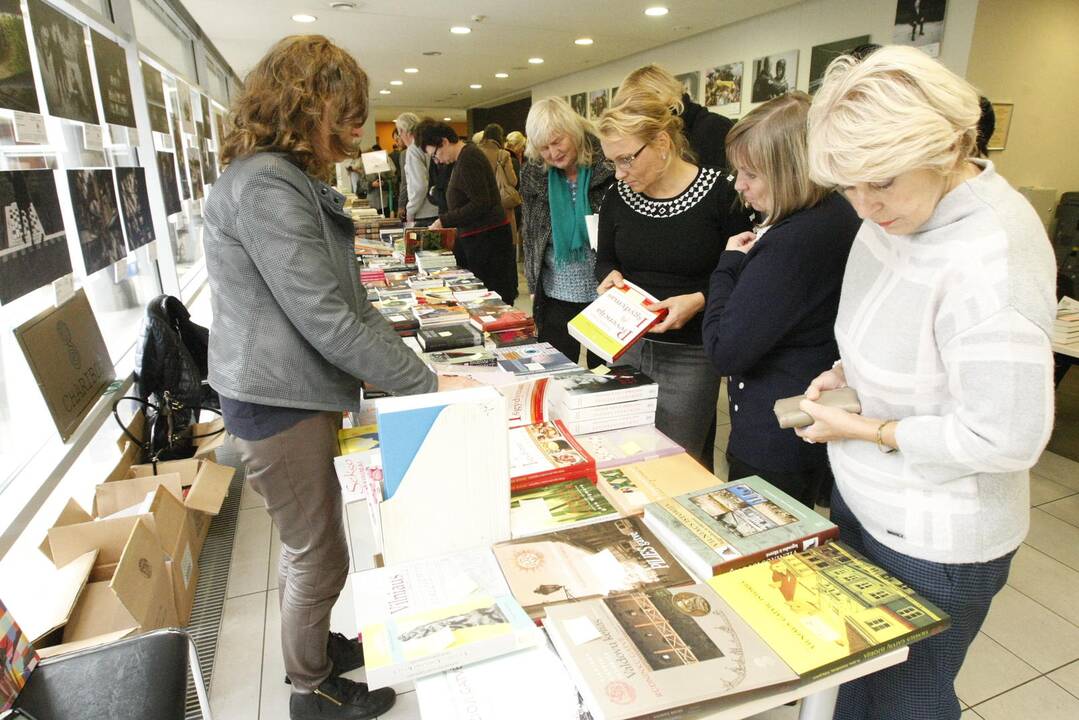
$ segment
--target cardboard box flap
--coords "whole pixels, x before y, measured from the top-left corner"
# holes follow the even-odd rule
[[[67,643],[93,638],[104,633],[121,632],[126,634],[138,629],[139,624],[111,590],[108,582],[92,582],[87,584],[74,613],[65,627],[62,642]]]
[[[178,472],[150,476],[133,478],[100,484],[95,489],[94,512],[99,517],[104,517],[139,504],[144,500],[147,494],[153,492],[158,486],[162,486],[178,498],[182,498],[181,478]]]
[[[154,464],[148,463],[130,466],[130,477],[141,477],[173,473],[179,473],[181,477],[181,483],[183,487],[188,487],[194,483],[200,468],[200,461],[196,459],[187,459],[166,461],[157,463],[155,468]]]
[[[217,418],[210,422],[197,423],[192,426],[193,442],[196,448],[194,457],[200,459],[216,460],[216,450],[222,446],[225,438],[223,418]]]
[[[142,631],[150,630],[175,624],[177,620],[171,582],[166,567],[164,555],[154,531],[144,518],[140,518],[132,529],[113,578],[109,585],[118,600],[136,620]],[[121,629],[115,626],[98,631],[103,632]]]
[[[130,442],[122,448],[122,455],[113,469],[106,477],[104,482],[108,483],[127,478],[131,468],[138,459],[141,451],[137,445]]]
[[[181,500],[174,496],[172,492],[163,486],[158,486],[150,505],[150,512],[154,517],[162,549],[170,558],[175,556],[190,530],[187,521],[188,512]]]
[[[44,637],[67,624],[72,615],[78,599],[83,591],[99,551],[91,550],[58,570],[37,576],[33,585],[25,596],[17,594],[5,598],[13,615],[17,616],[22,629],[34,645],[39,644]]]
[[[93,521],[93,517],[88,513],[71,497],[52,526],[59,527]],[[39,550],[50,560],[53,560],[48,534],[39,546]]]
[[[215,515],[219,512],[223,502],[228,493],[232,478],[235,473],[235,468],[208,461],[203,461],[195,481],[188,492],[185,505],[190,509],[202,511],[211,515]]]
[[[130,635],[135,631],[132,627],[86,639],[45,647],[35,647],[38,656],[43,659],[77,651],[115,641]]]
[[[100,550],[95,565],[107,565],[117,563],[122,555],[123,549],[134,525],[139,521],[140,517],[121,517],[121,518],[102,520],[49,528],[49,541],[55,566],[61,567],[94,548]]]
[[[140,405],[133,415],[131,419],[125,426],[128,431],[138,439],[138,443],[142,443],[144,438],[145,418],[144,411]],[[128,444],[132,442],[131,438],[126,433],[122,432],[117,439],[117,446],[121,451],[125,451]]]

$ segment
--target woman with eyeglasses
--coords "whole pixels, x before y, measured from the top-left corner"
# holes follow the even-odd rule
[[[606,193],[600,215],[596,275],[600,294],[628,279],[658,298],[668,315],[624,355],[622,359],[651,377],[660,387],[655,426],[680,444],[689,454],[712,469],[714,449],[707,446],[710,426],[714,418],[720,381],[702,347],[701,318],[709,290],[709,279],[730,237],[750,228],[748,217],[739,209],[731,178],[720,168],[698,166],[683,133],[681,119],[673,114],[670,107],[651,92],[619,92],[619,103],[602,114],[597,124],[601,145],[618,181]]]

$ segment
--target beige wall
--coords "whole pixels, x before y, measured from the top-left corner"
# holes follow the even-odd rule
[[[1079,26],[1079,2],[1071,0],[980,0],[966,76],[992,102],[1014,102],[1013,116],[1005,150],[989,154],[1000,172],[1015,186],[1033,186],[1053,188],[1058,192],[1079,191]]]

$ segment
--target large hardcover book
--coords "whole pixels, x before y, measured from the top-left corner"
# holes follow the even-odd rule
[[[594,433],[579,438],[580,443],[596,461],[598,468],[611,468],[684,452],[684,449],[653,426],[639,426]]]
[[[578,420],[567,418],[562,420],[568,430],[576,436],[584,436],[589,434],[609,431],[622,428],[653,425],[655,421],[655,410],[653,410],[621,415],[617,415],[596,419],[586,419]]]
[[[794,681],[799,678],[732,608],[706,585],[689,585],[614,595],[603,599],[588,600],[550,607],[544,624],[595,720],[621,720],[650,717],[679,707],[688,712],[720,697]]]
[[[510,514],[511,532],[514,538],[526,537],[565,528],[616,518],[618,514],[616,509],[590,479],[582,478],[552,484],[512,493]]]
[[[514,595],[532,617],[541,617],[552,604],[593,597],[604,597],[618,592],[641,591],[691,583],[692,579],[671,553],[637,517],[616,519],[548,533],[534,537],[496,544],[493,550]]]
[[[594,483],[596,476],[594,460],[580,446],[559,420],[512,428],[509,432],[511,490],[516,491],[536,487],[571,479],[586,478]]]
[[[356,613],[364,642],[366,681],[372,689],[438,673],[456,667],[539,645],[543,635],[512,596],[489,549],[474,548],[463,552],[361,572],[354,576],[353,590]]]
[[[708,582],[802,678],[816,679],[945,630],[950,624],[950,617],[907,586],[844,545],[835,542],[763,562],[712,578]]]
[[[666,315],[666,310],[656,311],[650,308],[659,300],[630,281],[624,281],[623,287],[612,287],[571,320],[567,326],[569,333],[589,350],[610,363],[616,361],[631,346]]]
[[[384,559],[387,564],[430,556],[434,552],[449,552],[505,540],[510,537],[509,511],[510,493],[508,449],[504,398],[492,387],[479,387],[462,390],[380,400],[376,403],[385,499],[380,505]]]
[[[578,365],[548,343],[540,342],[529,345],[521,345],[506,347],[496,347],[494,351],[499,360],[500,367],[504,370],[518,376],[555,373],[579,369]]]
[[[632,464],[597,470],[597,486],[619,511],[626,515],[641,514],[648,503],[716,486],[717,478],[685,452]]]
[[[559,376],[552,385],[551,392],[552,403],[558,403],[570,410],[630,402],[658,397],[658,385],[649,377],[632,366],[624,365],[609,368],[607,372],[602,374],[587,371]]]
[[[644,521],[679,558],[682,562],[702,579],[788,553],[802,551],[838,537],[838,528],[828,520],[760,478],[752,475],[746,478],[650,503],[644,507]]]
[[[417,333],[417,340],[425,352],[443,351],[469,347],[482,346],[483,342],[483,335],[474,328],[466,324],[456,324],[427,328],[421,328]]]

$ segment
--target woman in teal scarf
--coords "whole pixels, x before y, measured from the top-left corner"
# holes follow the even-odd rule
[[[614,175],[606,165],[591,123],[573,110],[561,97],[550,97],[532,104],[526,123],[528,161],[522,168],[520,186],[523,202],[521,235],[523,243],[526,279],[533,296],[533,311],[539,339],[550,343],[573,360],[580,360],[580,345],[567,331],[566,324],[596,297],[594,276],[595,254],[589,241],[587,217],[598,213],[603,195]],[[589,353],[587,362],[590,367],[600,364],[600,360]]]

